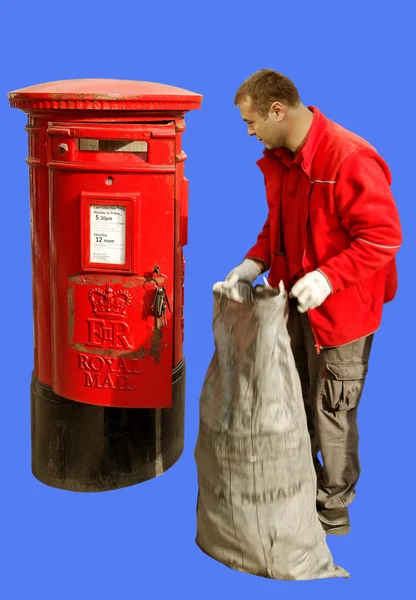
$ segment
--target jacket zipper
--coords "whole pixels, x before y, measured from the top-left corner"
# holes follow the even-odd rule
[[[324,348],[318,342],[318,340],[315,332],[313,328],[312,327],[309,316],[308,314],[308,319],[315,341],[314,347],[315,347],[317,355],[318,355],[322,352],[320,351]]]
[[[307,226],[308,214],[303,214],[303,218],[305,225],[303,243],[302,266],[305,271],[305,264],[306,246],[307,230]],[[311,328],[314,338],[315,342],[314,347],[318,356],[323,348],[319,343],[317,336],[311,324],[308,312],[307,312],[309,324]],[[310,179],[309,175],[305,172],[309,180],[309,186],[310,184]],[[309,187],[308,197],[309,199],[310,189]],[[302,209],[305,209],[304,203]]]

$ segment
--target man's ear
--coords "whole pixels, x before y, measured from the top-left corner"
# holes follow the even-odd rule
[[[270,112],[272,112],[278,119],[280,121],[283,119],[286,113],[286,110],[283,104],[277,101],[276,101],[271,104],[270,108]]]

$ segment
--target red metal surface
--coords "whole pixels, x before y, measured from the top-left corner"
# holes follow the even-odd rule
[[[176,167],[175,190],[175,211],[176,215],[175,226],[175,303],[177,307],[174,316],[174,326],[175,330],[174,345],[174,363],[178,364],[183,357],[184,326],[183,311],[183,305],[184,297],[183,290],[185,271],[184,273],[185,265],[183,254],[183,247],[186,243],[186,234],[184,230],[185,226],[187,227],[187,188],[186,181],[184,177],[184,165],[187,157],[182,148],[182,135],[185,130],[185,124],[183,119],[178,119],[176,123]]]
[[[138,161],[126,171],[117,153],[95,152],[89,164],[83,153],[77,150],[76,127],[74,136],[64,136],[61,125],[56,136],[53,125],[49,126],[50,183],[53,386],[55,393],[70,399],[107,406],[140,407],[171,406],[173,322],[171,314],[167,313],[167,325],[163,326],[150,314],[156,287],[149,280],[156,265],[165,277],[158,277],[166,289],[173,313],[176,308],[174,291],[174,224],[174,170],[168,161],[175,151],[175,129],[173,125],[165,125],[164,136],[149,140],[149,156],[153,145],[161,147],[153,153],[159,158],[156,171],[144,161]],[[98,207],[95,216],[104,219],[113,219],[116,212],[123,209],[126,228],[124,264],[115,264],[111,259],[112,248],[103,248],[110,258],[104,263],[91,260],[90,252],[91,218],[90,205]],[[98,226],[103,228],[100,238],[117,239],[117,235],[111,232],[111,223],[105,221]],[[83,134],[98,138],[97,131],[84,126]],[[62,143],[68,148],[58,161],[53,158],[59,155],[57,149]],[[112,186],[107,185],[109,175],[112,179]],[[107,171],[101,172],[102,161]],[[104,128],[100,134],[105,136],[107,132]]]
[[[29,122],[26,128],[29,138],[29,155],[27,159],[29,166],[30,196],[31,248],[32,258],[32,286],[34,317],[34,374],[37,379],[48,385],[52,385],[51,348],[50,292],[49,245],[49,209],[48,186],[48,174],[46,150],[46,134],[47,122],[40,118],[29,117]]]
[[[183,249],[187,236],[187,181],[184,177],[185,156],[181,147],[181,137],[184,130],[183,114],[188,110],[200,107],[202,96],[181,89],[154,83],[96,79],[52,82],[9,93],[10,104],[29,113],[29,157],[31,185],[32,237],[35,338],[35,376],[63,397],[90,404],[125,407],[171,407],[172,371],[183,359],[183,298],[184,266]],[[79,138],[146,142],[147,148],[142,152],[80,151]],[[161,269],[156,281],[165,286],[172,312],[166,311],[166,326],[151,313],[156,288],[149,280],[156,265]],[[90,220],[117,218],[125,229],[125,245],[117,243],[109,250],[115,238],[108,228],[101,231]],[[91,253],[97,249],[91,238],[99,240],[98,261]]]
[[[199,108],[202,100],[200,95],[177,87],[151,82],[110,79],[78,79],[49,82],[31,86],[10,92],[8,96],[12,107],[23,109],[39,108],[44,109],[104,110],[155,111],[185,111]]]

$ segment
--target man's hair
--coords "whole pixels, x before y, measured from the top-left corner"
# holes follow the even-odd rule
[[[256,72],[246,79],[237,91],[234,101],[235,106],[239,105],[244,98],[248,96],[251,100],[251,109],[259,113],[261,117],[266,118],[273,102],[278,101],[288,107],[293,108],[298,106],[300,102],[299,94],[297,88],[291,80],[285,76],[271,69],[263,69]]]

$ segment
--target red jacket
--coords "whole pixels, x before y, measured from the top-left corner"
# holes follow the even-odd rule
[[[388,166],[368,142],[325,117],[316,107],[309,107],[315,115],[305,143],[295,159],[290,175],[288,192],[301,196],[303,221],[302,232],[294,232],[302,244],[304,273],[318,269],[325,275],[333,291],[321,306],[307,312],[315,336],[317,352],[323,347],[343,345],[372,333],[380,327],[383,304],[393,299],[397,290],[397,272],[395,256],[402,242],[399,214],[390,188],[391,176]],[[269,211],[268,217],[256,243],[245,257],[259,259],[270,269],[269,284],[276,287],[281,279],[289,286],[286,257],[280,253],[280,202],[282,165],[279,152],[265,149],[263,158],[257,163],[264,174]]]

